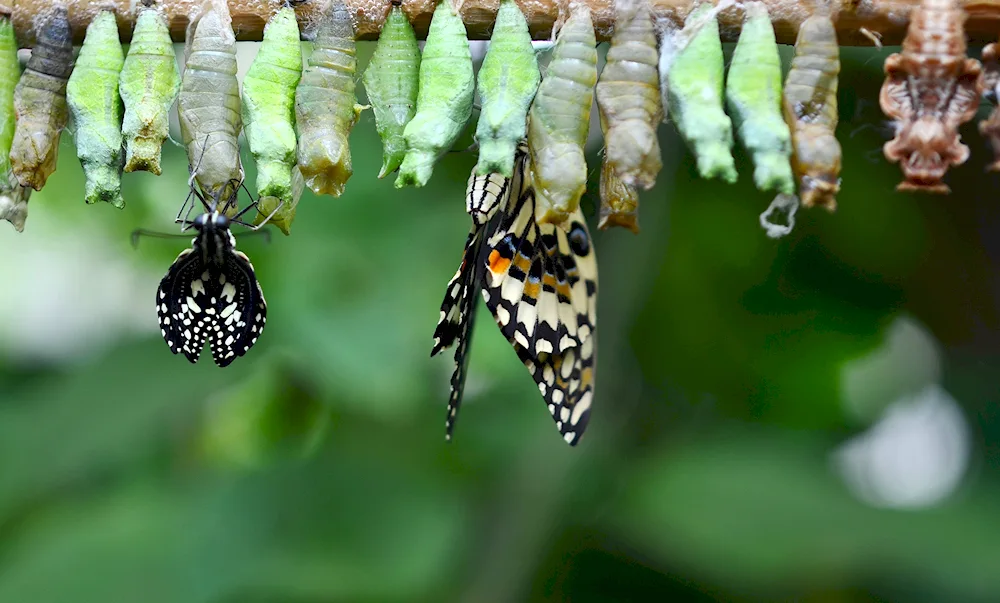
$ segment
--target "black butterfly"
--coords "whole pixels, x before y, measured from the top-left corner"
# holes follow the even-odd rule
[[[180,253],[160,283],[156,296],[157,312],[162,334],[171,351],[175,354],[182,352],[192,364],[197,361],[206,342],[210,345],[214,362],[221,367],[227,366],[236,358],[243,355],[254,345],[261,334],[266,320],[266,304],[249,257],[235,249],[235,239],[229,228],[233,224],[240,224],[256,230],[260,226],[255,227],[239,219],[243,214],[257,206],[256,201],[243,210],[230,217],[237,207],[237,194],[242,183],[236,182],[224,188],[229,197],[220,209],[217,198],[207,199],[193,187],[175,221],[183,225],[182,232],[194,227],[197,232],[191,248]],[[195,206],[191,198],[196,196],[206,211],[192,220],[182,214]]]

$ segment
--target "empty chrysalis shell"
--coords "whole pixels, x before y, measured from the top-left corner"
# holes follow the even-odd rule
[[[296,93],[295,109],[298,134],[298,165],[307,186],[317,194],[341,195],[347,181],[353,173],[348,137],[362,109],[356,102],[355,86],[356,60],[354,25],[349,11],[344,4],[337,2],[322,20],[316,34],[312,52]]]
[[[464,23],[452,6],[450,0],[440,0],[433,14],[419,68],[419,87],[416,113],[404,130],[407,151],[395,183],[397,188],[409,185],[420,187],[427,183],[432,173],[434,164],[440,156],[449,150],[463,130],[471,115],[474,92],[474,77],[472,60]]]
[[[479,145],[479,155],[476,171],[479,176],[498,172],[508,179],[512,177],[516,147],[526,135],[526,116],[539,84],[541,77],[526,20],[514,0],[501,0],[488,50],[479,72],[477,87],[482,105],[476,132],[476,139]]]
[[[654,26],[646,2],[640,0],[631,10],[620,10],[607,55],[607,63],[596,86],[596,97],[606,135],[605,161],[612,164],[619,179],[631,187],[647,190],[653,186],[662,164],[656,129],[662,119],[662,111],[657,68],[658,56]]]
[[[723,86],[724,62],[716,12],[710,4],[701,4],[688,15],[681,35],[688,42],[677,54],[668,72],[668,94],[672,119],[691,150],[695,154],[699,173],[702,178],[719,178],[732,184],[738,179],[731,150],[733,145],[732,122],[723,109]]]
[[[841,148],[835,136],[835,129],[838,122],[837,88],[840,67],[839,48],[833,23],[827,14],[814,14],[801,23],[795,46],[795,53],[783,92],[783,113],[791,131],[793,147],[792,168],[799,181],[799,196],[803,206],[821,205],[832,211],[836,208],[836,195],[840,186]]]
[[[589,119],[597,73],[596,40],[589,7],[579,3],[573,8],[570,16],[559,31],[548,68],[529,111],[528,138],[536,197],[535,218],[542,223],[562,224],[575,211],[586,188],[587,172],[584,148],[589,128]]]
[[[243,173],[239,154],[238,135],[241,129],[239,85],[237,79],[236,43],[226,2],[217,0],[207,6],[207,10],[196,23],[193,36],[189,36],[189,50],[178,97],[178,112],[183,143],[187,146],[189,165],[203,193],[215,199],[225,200],[235,193],[233,183],[242,181]]]
[[[625,227],[637,235],[639,231],[638,220],[638,192],[635,187],[628,185],[619,177],[613,164],[605,158],[602,163],[599,190],[600,196],[599,229],[604,230],[613,226]]]
[[[257,168],[257,193],[262,198],[273,197],[290,212],[292,203],[292,170],[296,162],[296,138],[294,122],[295,89],[301,76],[302,60],[298,26],[294,10],[288,6],[277,12],[266,25],[258,52],[244,78],[242,94],[242,116],[245,134]]]
[[[726,99],[730,114],[737,128],[737,134],[743,145],[752,156],[755,168],[754,181],[759,191],[771,190],[790,195],[794,193],[794,180],[790,163],[791,147],[791,133],[781,114],[782,73],[780,59],[772,25],[766,6],[761,2],[749,2],[745,9],[746,15],[739,40],[733,54],[726,85]]]
[[[162,143],[169,135],[169,111],[178,93],[180,85],[180,75],[167,23],[158,10],[145,8],[139,11],[128,52],[121,73],[119,87],[125,110],[122,127],[125,144],[125,172],[144,170],[159,175]]]
[[[118,35],[118,29],[114,13],[106,10],[98,13],[89,25],[76,64],[67,86],[67,100],[76,130],[75,135],[77,151],[86,178],[84,199],[89,204],[102,201],[123,209],[124,201],[121,195],[121,176],[123,165],[122,119],[124,110],[119,93],[119,75],[124,63],[124,55]]]
[[[14,134],[15,123],[14,112],[14,91],[20,75],[20,68],[17,56],[17,44],[12,26],[7,16],[0,16],[0,219],[4,219],[11,223],[18,232],[23,231],[27,210],[27,203],[31,189],[20,186],[12,173],[9,158],[9,153]]]
[[[394,3],[382,28],[376,48],[370,62],[363,75],[363,81],[367,96],[375,117],[376,128],[382,140],[383,148],[383,163],[378,177],[382,178],[398,169],[406,153],[404,129],[416,112],[419,81],[420,52],[413,28],[399,5]]]
[[[68,119],[66,96],[67,81],[73,69],[73,52],[71,32],[66,7],[60,4],[55,6],[49,14],[38,26],[36,43],[26,68],[15,89],[14,98],[15,131],[10,153],[10,157],[13,173],[21,185],[40,191],[49,176],[55,171],[59,139]]]

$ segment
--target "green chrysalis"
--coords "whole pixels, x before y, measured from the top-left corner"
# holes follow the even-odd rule
[[[170,108],[177,96],[180,85],[180,74],[176,62],[174,50],[167,23],[158,10],[145,8],[139,11],[129,48],[120,77],[120,94],[124,103],[125,110],[122,128],[126,147],[125,172],[144,170],[159,175],[161,171],[160,162],[162,143],[168,136]]]
[[[476,173],[480,175],[499,173],[508,178],[512,177],[516,147],[525,136],[527,112],[537,90],[541,77],[526,20],[514,0],[501,0],[488,50],[479,72],[477,87],[482,106],[476,132],[476,139],[479,145],[479,156]]]
[[[307,186],[317,194],[329,194],[337,198],[342,194],[347,181],[353,173],[348,137],[363,107],[357,105],[355,90],[356,57],[354,28],[350,12],[343,3],[337,2],[321,22],[316,34],[312,52],[295,95],[295,111],[298,134],[298,165]]]
[[[781,113],[782,74],[780,60],[773,30],[766,6],[761,2],[749,2],[745,9],[746,15],[742,31],[731,61],[726,87],[727,106],[737,128],[738,137],[753,157],[755,167],[754,180],[758,190],[772,190],[789,195],[794,193],[794,182],[790,161],[792,147],[790,131]]]
[[[261,196],[258,200],[258,206],[254,224],[260,226],[266,219],[268,224],[273,224],[286,235],[290,234],[291,225],[295,218],[297,206],[305,187],[304,180],[298,166],[293,166],[291,170],[290,192],[288,199],[284,200],[274,196]]]
[[[395,184],[397,189],[407,185],[422,186],[430,179],[435,161],[452,147],[471,116],[474,92],[474,76],[471,55],[464,23],[452,6],[450,0],[440,0],[432,17],[419,70],[419,87],[416,113],[405,129],[404,137],[408,147]]]
[[[227,3],[223,0],[215,0],[196,23],[193,36],[189,36],[189,50],[178,97],[178,112],[183,142],[187,147],[189,164],[203,193],[217,199],[228,199],[235,191],[232,183],[242,181],[243,173],[239,153],[238,137],[241,127],[239,86],[237,79],[236,43]]]
[[[699,173],[704,178],[718,177],[732,184],[738,179],[731,150],[733,145],[732,122],[723,109],[723,88],[724,66],[722,49],[715,9],[708,3],[697,6],[687,17],[684,28],[678,35],[687,42],[677,55],[668,73],[668,92],[671,113],[680,133],[696,156]]]
[[[77,150],[86,178],[84,199],[89,205],[103,200],[119,208],[125,207],[121,194],[121,174],[123,165],[122,130],[123,105],[119,93],[119,75],[124,63],[124,55],[118,35],[118,29],[114,12],[102,9],[90,23],[73,72],[67,84],[67,101],[76,128],[75,135]]]
[[[257,191],[261,198],[272,198],[283,206],[274,217],[292,206],[292,170],[296,162],[296,137],[294,123],[295,89],[301,77],[302,59],[298,25],[294,10],[288,6],[278,11],[267,24],[256,56],[244,78],[242,96],[242,116],[245,134],[257,166]]]
[[[55,6],[38,28],[36,45],[33,50],[25,71],[15,89],[14,97],[15,131],[10,153],[12,171],[21,185],[41,190],[47,179],[56,169],[58,145],[61,133],[67,122],[66,84],[73,69],[73,49],[71,32],[65,5],[60,4]]]
[[[405,14],[398,4],[393,4],[382,28],[376,48],[370,62],[363,75],[363,81],[367,96],[375,117],[376,128],[383,142],[383,163],[378,177],[382,178],[398,169],[406,152],[406,145],[403,134],[405,128],[416,112],[419,79],[420,53],[415,34]]]
[[[528,126],[528,144],[531,157],[536,197],[536,220],[541,223],[562,224],[579,205],[580,198],[586,189],[587,171],[584,148],[589,128],[589,119],[597,73],[596,40],[589,7],[580,3],[573,9],[570,17],[562,26],[553,49],[550,63],[529,111]]]
[[[9,158],[9,153],[14,134],[15,121],[14,114],[14,91],[20,75],[20,68],[17,56],[17,44],[12,26],[8,17],[0,15],[0,218],[9,221],[19,233],[23,230],[27,209],[27,203],[31,189],[20,186],[12,173]]]
[[[655,183],[656,177],[662,166],[656,129],[662,118],[662,110],[657,70],[658,56],[654,27],[647,3],[641,2],[630,11],[619,11],[616,26],[607,55],[607,63],[596,86],[596,96],[602,122],[606,127],[606,142],[605,161],[612,164],[618,177],[628,186],[649,190]]]

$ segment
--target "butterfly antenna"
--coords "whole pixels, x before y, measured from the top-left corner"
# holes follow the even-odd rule
[[[179,238],[187,238],[188,235],[172,233],[166,233],[145,229],[137,229],[131,232],[131,244],[134,249],[138,248],[140,238],[143,236],[154,238],[168,239]]]

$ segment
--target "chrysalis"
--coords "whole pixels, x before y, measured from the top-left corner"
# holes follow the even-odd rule
[[[718,177],[732,184],[738,179],[731,150],[733,145],[732,122],[723,109],[723,86],[724,64],[716,10],[709,4],[701,4],[688,15],[684,28],[678,35],[683,44],[668,72],[668,94],[672,118],[681,134],[696,157],[699,174],[704,178]]]
[[[376,127],[383,144],[383,163],[378,177],[382,178],[398,169],[406,152],[406,145],[403,134],[405,128],[416,112],[419,76],[420,52],[414,31],[398,2],[394,3],[383,26],[375,51],[363,76],[364,87],[375,117]]]
[[[124,63],[124,55],[118,35],[118,29],[114,13],[103,9],[90,23],[73,72],[67,84],[67,100],[76,130],[75,135],[77,151],[86,178],[84,199],[89,205],[103,200],[119,208],[125,207],[121,194],[121,175],[123,166],[122,133],[123,106],[119,93],[119,75]]]
[[[17,56],[17,44],[12,26],[8,17],[0,15],[0,218],[9,221],[19,233],[23,230],[27,209],[27,203],[31,189],[20,186],[12,173],[9,158],[9,153],[14,134],[15,121],[14,114],[14,91],[20,75],[20,68]]]
[[[884,67],[886,76],[879,98],[882,110],[889,117],[896,120],[896,136],[882,148],[889,162],[900,162],[905,178],[896,190],[921,190],[926,192],[947,193],[950,189],[941,181],[949,166],[963,164],[969,156],[969,148],[961,143],[957,127],[974,117],[979,105],[981,64],[976,60],[967,58],[964,28],[965,12],[957,0],[925,0],[913,11],[901,52],[887,57]]]
[[[125,172],[144,170],[160,175],[161,145],[168,135],[170,109],[177,96],[180,85],[180,76],[167,23],[158,10],[151,8],[144,8],[139,11],[129,48],[120,77],[120,94],[124,103],[125,110],[122,128],[126,147]]]
[[[773,190],[790,195],[794,193],[794,181],[790,164],[791,146],[791,133],[781,114],[781,65],[773,29],[766,5],[761,2],[750,2],[745,7],[746,16],[737,46],[734,51],[729,71],[726,88],[727,107],[736,125],[739,139],[753,157],[755,169],[754,180],[758,190]]]
[[[474,92],[473,65],[464,23],[451,4],[451,0],[440,0],[434,12],[427,36],[419,69],[419,87],[416,113],[404,130],[407,151],[395,183],[397,188],[409,185],[420,187],[427,183],[432,173],[434,164],[441,155],[449,150],[464,128],[471,115]]]
[[[512,176],[516,147],[525,136],[527,111],[537,90],[541,78],[527,23],[515,0],[501,0],[488,50],[479,73],[477,87],[482,106],[476,132],[476,139],[479,145],[479,155],[476,171],[480,176],[498,172],[508,179]]]
[[[638,220],[638,192],[635,187],[628,185],[619,177],[613,164],[606,159],[602,163],[599,189],[600,195],[600,216],[598,226],[602,231],[613,226],[618,226],[627,228],[637,235],[639,231]]]
[[[992,43],[985,46],[982,51],[982,61],[984,70],[982,80],[983,88],[983,96],[997,105],[987,119],[979,123],[980,133],[986,138],[994,152],[995,161],[986,167],[988,171],[1000,171],[1000,105],[997,88],[1000,81],[1000,43]]]
[[[294,125],[295,88],[300,79],[302,60],[298,26],[294,10],[288,6],[277,12],[267,24],[257,54],[244,79],[242,94],[242,117],[246,137],[257,166],[257,193],[263,199],[272,198],[282,205],[282,210],[290,211],[292,202],[292,171],[296,161],[296,137]]]
[[[669,106],[669,72],[679,50],[678,44],[679,32],[671,20],[665,17],[658,17],[656,21],[656,27],[658,34],[659,51],[658,68],[661,104],[664,124],[669,122],[668,110]]]
[[[790,127],[793,145],[792,168],[799,181],[799,197],[805,208],[820,204],[832,212],[836,207],[836,195],[839,190],[841,159],[841,148],[834,134],[838,119],[837,92],[839,69],[839,49],[834,26],[828,14],[814,14],[801,23],[795,46],[795,53],[783,92],[783,109],[786,122]]]
[[[579,205],[580,198],[586,189],[587,171],[584,148],[589,128],[589,119],[597,73],[596,40],[589,7],[581,3],[573,8],[570,16],[559,31],[548,68],[529,111],[528,137],[536,201],[535,208],[537,221],[544,224],[562,224]]]
[[[341,195],[352,170],[348,136],[362,108],[356,104],[354,75],[356,71],[355,34],[350,12],[343,3],[337,2],[323,19],[316,34],[312,53],[297,90],[295,104],[298,135],[298,164],[307,186],[317,194]]]
[[[10,156],[13,172],[21,185],[40,190],[56,168],[58,146],[61,133],[67,122],[66,84],[73,68],[73,52],[71,32],[66,7],[59,3],[38,26],[36,45],[33,50],[25,71],[17,85],[14,95],[14,110],[16,125]]]
[[[646,190],[651,189],[662,166],[656,129],[662,117],[657,68],[658,57],[654,27],[646,0],[638,0],[637,5],[629,10],[619,10],[614,32],[607,55],[607,63],[596,86],[596,95],[602,123],[606,130],[605,162],[612,165],[618,177],[627,186]]]
[[[189,36],[189,50],[178,99],[178,113],[183,141],[187,148],[189,164],[197,182],[207,197],[226,200],[234,195],[232,182],[242,182],[243,172],[239,155],[238,136],[241,126],[239,86],[236,76],[237,68],[235,36],[232,29],[228,6],[224,0],[214,0],[196,23],[193,36]]]

